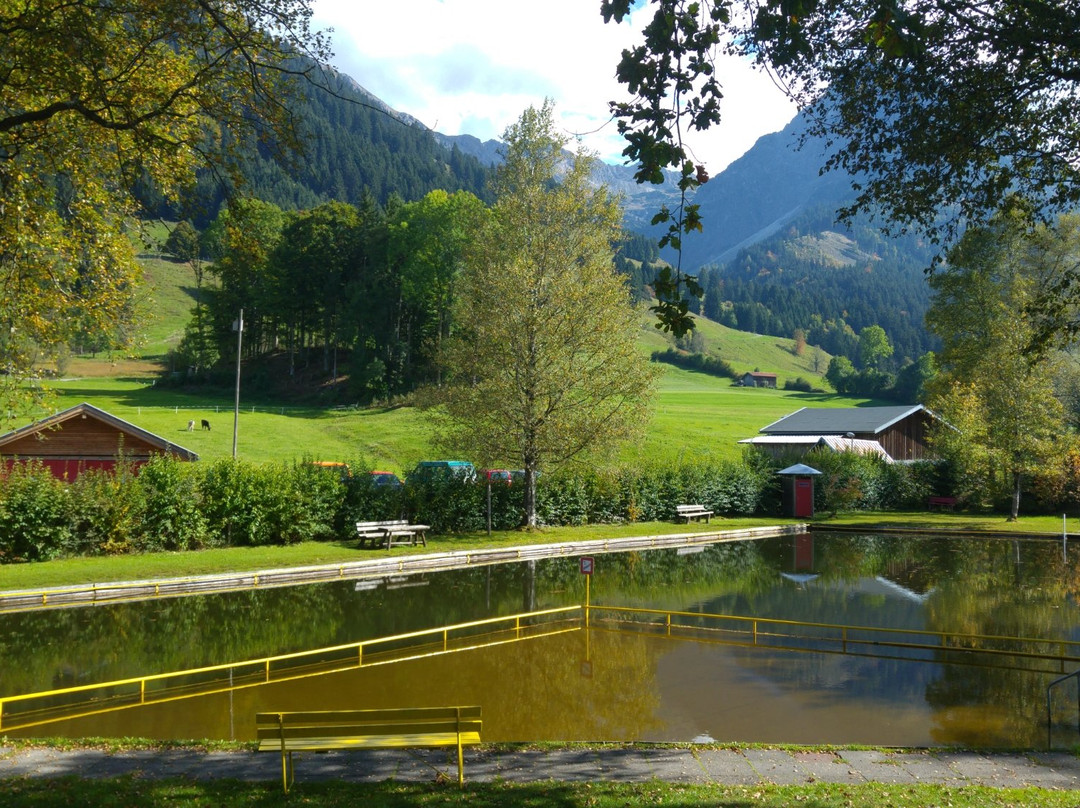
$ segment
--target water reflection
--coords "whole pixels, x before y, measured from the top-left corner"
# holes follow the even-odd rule
[[[369,669],[364,669],[49,725],[36,731],[43,735],[250,738],[257,709],[325,709],[458,703],[484,706],[485,740],[630,740],[685,741],[698,737],[765,742],[1036,746],[1045,742],[1045,688],[1052,675],[978,666],[725,646],[595,630]],[[592,587],[593,602],[830,623],[992,635],[1079,639],[1080,623],[1075,603],[1080,565],[1062,552],[1061,542],[918,539],[878,536],[791,537],[716,545],[693,555],[670,550],[598,556]],[[8,616],[0,629],[0,691],[6,695],[259,657],[582,601],[585,587],[575,558],[467,570],[359,587],[353,582]],[[1059,722],[1076,727],[1076,689],[1054,697]]]

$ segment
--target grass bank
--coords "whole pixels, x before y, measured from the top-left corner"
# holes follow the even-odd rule
[[[467,783],[464,789],[446,785],[384,782],[378,784],[304,783],[286,797],[278,784],[250,783],[230,780],[198,781],[183,779],[151,781],[127,777],[115,779],[93,780],[62,778],[43,780],[0,780],[0,802],[8,808],[139,805],[143,808],[202,806],[281,806],[302,804],[315,808],[362,805],[381,806],[385,808],[425,806],[468,806],[472,808],[502,808],[506,805],[571,808],[622,808],[629,806],[664,804],[686,808],[747,808],[788,808],[799,804],[819,808],[912,808],[935,805],[956,808],[1034,807],[1061,808],[1078,804],[1075,793],[1033,788],[1025,789],[961,788],[932,785],[856,785],[814,784],[795,786],[703,786],[653,782],[637,784],[543,782],[530,784],[497,783]]]
[[[530,532],[518,530],[469,533],[429,536],[427,547],[395,546],[392,550],[359,548],[354,538],[331,542],[305,542],[293,545],[210,549],[198,551],[81,558],[0,566],[0,590],[34,589],[116,581],[127,581],[353,562],[370,558],[428,553],[464,551],[564,542],[735,529],[790,523],[797,520],[769,518],[734,518],[713,521],[711,525],[697,523],[690,525],[661,522],[547,528]]]
[[[358,548],[356,541],[348,537],[336,542],[307,542],[293,545],[210,549],[199,551],[82,558],[0,566],[0,590],[29,590],[96,583],[154,579],[343,563],[388,556],[439,552],[470,551],[526,545],[722,530],[792,523],[799,520],[770,517],[715,519],[711,525],[656,522],[570,527],[554,527],[532,532],[516,530],[430,536],[427,547],[396,547],[389,551]],[[1001,533],[1023,532],[1056,537],[1061,535],[1061,517],[1031,516],[1010,523],[1002,515],[973,515],[960,513],[884,512],[862,512],[815,520],[813,524],[864,527],[870,532],[876,527],[940,530],[946,532],[979,531]],[[1080,530],[1080,523],[1075,520],[1070,528]]]

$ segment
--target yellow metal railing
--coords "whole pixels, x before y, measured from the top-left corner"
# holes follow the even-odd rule
[[[726,641],[760,647],[774,647],[786,650],[835,650],[841,653],[853,653],[855,648],[901,649],[937,652],[959,652],[1052,661],[1063,668],[1066,663],[1080,663],[1080,641],[973,634],[902,628],[884,628],[754,617],[628,607],[590,606],[588,618],[594,626],[604,623],[603,614],[623,618],[616,621],[620,627],[632,623],[671,635],[676,632],[705,632],[726,637]],[[779,645],[780,642],[798,642],[802,645]]]
[[[0,698],[0,731],[26,728],[65,719],[87,716],[126,708],[187,698],[317,675],[536,638],[579,629],[582,606],[570,606],[486,619],[323,648],[244,661]]]

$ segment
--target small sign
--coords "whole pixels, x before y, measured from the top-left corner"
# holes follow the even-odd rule
[[[594,570],[594,561],[593,557],[580,557],[580,570],[582,575],[592,575]]]

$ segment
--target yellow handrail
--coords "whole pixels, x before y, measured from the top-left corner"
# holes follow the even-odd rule
[[[668,634],[674,626],[689,629],[695,626],[671,622],[673,617],[683,617],[711,621],[730,621],[747,625],[745,632],[752,636],[756,645],[762,636],[792,636],[769,634],[762,628],[768,626],[783,626],[834,631],[840,634],[834,641],[844,646],[862,644],[886,645],[934,650],[969,651],[981,653],[1039,658],[1065,662],[1080,662],[1080,641],[998,635],[971,634],[910,628],[887,628],[757,617],[634,607],[602,606],[591,605],[588,611],[604,613],[654,615],[662,619],[662,626]],[[987,643],[1034,644],[1053,645],[1059,650],[1055,653],[1045,653],[984,647]],[[896,641],[889,639],[859,639],[851,634],[864,631],[868,636],[877,635],[885,638],[900,637],[932,637],[938,640],[938,645]]]
[[[443,638],[438,654],[449,650],[449,633],[506,624],[516,638],[521,638],[522,619],[547,618],[581,612],[582,606],[574,605],[473,621],[316,649],[216,665],[19,695],[0,698],[0,730],[20,728],[78,716],[94,714],[137,704],[166,701],[259,685],[270,682],[324,674],[330,671],[379,664],[365,661],[365,653],[374,647],[424,638]],[[11,724],[9,706],[29,701],[52,702],[78,707],[70,702],[71,696],[96,693],[102,694],[94,703],[95,709],[78,711],[25,723]],[[180,679],[209,674],[230,673],[230,681],[239,668],[262,672],[253,681],[225,686],[209,686],[193,690],[186,689],[181,696],[154,697],[155,690],[147,686],[176,680],[175,687],[184,687]],[[312,659],[318,670],[302,674],[273,676],[274,663],[296,662],[306,658]],[[99,709],[104,700],[121,698],[107,692],[131,687],[131,699],[137,702]],[[324,658],[329,655],[347,653],[348,658],[329,661]],[[50,709],[47,705],[32,711],[37,713]],[[401,661],[402,657],[396,657],[391,661]],[[166,684],[159,693],[169,688]],[[92,703],[89,699],[81,704]]]

